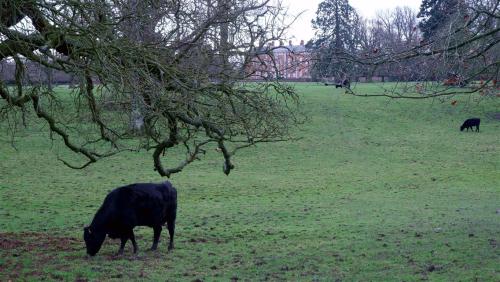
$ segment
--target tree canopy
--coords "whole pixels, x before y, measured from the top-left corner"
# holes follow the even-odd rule
[[[67,159],[61,161],[73,168],[83,168],[102,159],[124,151],[152,150],[154,168],[160,175],[167,176],[180,171],[188,164],[200,158],[212,143],[221,153],[223,171],[227,174],[234,168],[231,157],[240,149],[260,143],[287,140],[291,138],[289,129],[301,121],[298,99],[292,87],[274,81],[250,85],[243,82],[246,77],[245,66],[254,59],[255,52],[270,41],[281,39],[287,26],[284,9],[279,2],[273,6],[269,0],[149,0],[145,1],[129,0],[52,1],[48,0],[7,0],[0,3],[0,62],[15,65],[16,76],[14,85],[7,85],[7,81],[0,81],[0,122],[14,135],[18,126],[9,126],[4,123],[22,124],[25,115],[33,113],[47,125],[53,139],[58,140],[67,148],[85,159],[81,164]],[[36,63],[46,68],[63,72],[72,76],[76,84],[69,95],[58,93],[42,81],[26,81],[26,65]],[[164,165],[168,150],[175,147],[184,150],[185,158],[177,164]]]
[[[458,8],[458,0],[423,0],[419,10],[418,17],[422,19],[419,23],[419,27],[422,32],[425,39],[429,39],[433,35],[435,35],[439,28],[446,24],[449,19],[451,14]]]
[[[315,51],[317,63],[313,65],[313,76],[318,77],[322,77],[341,76],[345,74],[350,66],[339,62],[335,54],[342,52],[350,52],[355,51],[360,42],[360,34],[356,31],[359,31],[361,22],[359,16],[347,0],[327,0],[320,3],[316,12],[316,18],[312,20],[313,28],[316,30],[315,37],[308,45]]]

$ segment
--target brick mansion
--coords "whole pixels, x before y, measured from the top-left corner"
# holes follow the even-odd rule
[[[274,42],[271,43],[257,51],[256,55],[246,69],[248,77],[248,79],[257,80],[262,80],[276,78],[290,80],[311,80],[310,69],[310,64],[311,52],[305,47],[303,39],[301,40],[299,45],[293,45],[291,40],[286,46],[281,40],[279,46],[275,46]]]

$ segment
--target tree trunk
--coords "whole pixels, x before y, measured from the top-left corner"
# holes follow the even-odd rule
[[[225,81],[229,74],[225,74],[229,69],[229,56],[228,52],[229,48],[229,27],[228,22],[223,21],[220,25],[220,38],[219,45],[221,57],[220,74],[220,80]],[[230,10],[229,0],[217,0],[219,10],[228,11]],[[226,12],[223,17],[223,19],[228,17]]]
[[[132,82],[132,85],[137,86],[132,88],[131,96],[130,99],[131,107],[129,124],[129,128],[133,134],[142,134],[144,129],[144,117],[141,105],[142,105],[142,96],[140,92],[141,90],[136,88],[140,83],[140,79],[136,76]],[[136,20],[142,18],[137,15],[140,11],[140,7],[137,6],[140,5],[139,0],[128,0],[128,12],[133,15],[132,20],[129,21],[127,30],[126,31],[127,37],[136,44],[140,44],[143,40],[141,36],[142,32],[141,31],[142,27],[141,23]]]

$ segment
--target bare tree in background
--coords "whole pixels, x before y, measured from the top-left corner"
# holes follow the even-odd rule
[[[498,0],[491,0],[469,1],[463,0],[458,2],[454,9],[449,11],[445,21],[433,29],[433,35],[426,39],[421,39],[416,43],[414,35],[409,34],[409,27],[414,24],[414,20],[399,20],[407,18],[404,13],[400,13],[396,10],[392,23],[395,28],[390,29],[396,33],[390,36],[385,34],[382,40],[373,40],[375,45],[368,49],[363,49],[353,52],[338,54],[344,61],[354,63],[361,69],[366,69],[375,72],[385,68],[403,84],[392,85],[382,93],[361,93],[351,88],[348,93],[359,96],[384,96],[394,98],[406,98],[417,99],[433,97],[441,97],[480,92],[485,98],[498,96],[498,80],[500,64],[500,9]],[[377,37],[376,33],[389,29],[383,25],[388,25],[383,19],[388,17],[379,15],[371,35]],[[390,38],[400,39],[402,44],[392,44]],[[377,42],[390,45],[392,47],[376,46]]]
[[[410,7],[398,7],[392,10],[379,11],[374,19],[369,20],[366,24],[366,36],[363,38],[361,47],[357,53],[362,53],[365,58],[381,53],[394,53],[409,49],[418,45],[419,37],[419,33],[416,26],[417,22],[416,14]],[[355,72],[351,71],[351,76],[363,76],[369,78],[376,76],[383,78],[389,77],[393,80],[413,80],[416,76],[415,74],[414,61],[407,61],[403,63],[394,62],[371,68],[358,65],[358,69]]]
[[[147,1],[125,0],[58,1],[40,0],[7,0],[0,3],[0,61],[14,61],[21,74],[27,62],[36,62],[47,68],[64,72],[78,79],[81,85],[68,95],[55,92],[46,85],[25,85],[20,77],[16,77],[15,86],[9,87],[0,80],[0,128],[15,132],[10,125],[19,123],[29,105],[34,114],[48,125],[52,138],[59,140],[71,151],[86,158],[82,164],[61,160],[71,168],[83,168],[102,159],[124,151],[137,150],[151,150],[155,169],[160,175],[169,177],[203,155],[210,143],[218,147],[223,160],[223,173],[228,174],[234,167],[230,159],[237,150],[260,143],[290,140],[290,128],[302,121],[298,100],[292,88],[274,81],[249,86],[241,81],[246,78],[245,67],[254,57],[255,51],[269,41],[278,39],[287,25],[283,20],[286,16],[280,2],[267,0],[151,0]],[[166,152],[173,148],[183,149],[186,157],[177,165],[165,166]],[[132,134],[130,124],[142,134]]]

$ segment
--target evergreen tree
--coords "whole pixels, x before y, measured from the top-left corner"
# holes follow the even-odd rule
[[[438,30],[442,26],[447,22],[450,17],[457,9],[459,0],[423,0],[417,17],[422,19],[418,26],[423,33],[424,39],[428,39],[435,35]]]
[[[316,59],[312,72],[314,77],[335,77],[339,79],[345,76],[348,68],[345,64],[341,64],[338,59],[341,54],[354,52],[359,44],[360,37],[357,33],[360,19],[354,8],[350,5],[348,0],[325,0],[320,3],[316,12],[316,18],[312,20],[313,28],[316,30],[315,37],[308,45],[315,51]]]

